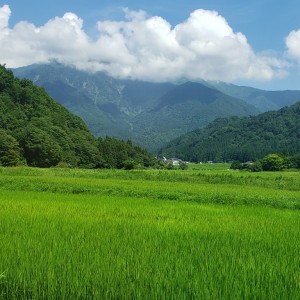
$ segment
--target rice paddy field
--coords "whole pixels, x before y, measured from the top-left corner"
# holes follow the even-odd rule
[[[187,170],[135,170],[131,171],[62,169],[0,168],[0,299],[293,299],[300,299],[300,172],[253,173],[229,171],[227,165],[207,166],[192,166]]]

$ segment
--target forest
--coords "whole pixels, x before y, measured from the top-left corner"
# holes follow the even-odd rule
[[[300,102],[298,102],[289,107],[285,107],[277,111],[267,112],[256,116],[219,118],[204,128],[193,131],[178,138],[171,142],[164,148],[159,151],[161,155],[177,157],[187,161],[200,162],[212,161],[217,162],[227,162],[237,160],[241,162],[253,161],[260,159],[269,154],[276,153],[285,156],[292,156],[300,152]]]
[[[131,141],[125,141],[107,137],[97,139],[90,133],[85,124],[80,118],[72,114],[65,108],[50,97],[44,89],[35,85],[30,80],[15,78],[12,72],[1,65],[0,70],[0,165],[9,166],[26,165],[36,167],[53,167],[51,166],[90,168],[123,168],[148,167],[153,165],[157,162],[148,152],[139,147],[133,145]]]

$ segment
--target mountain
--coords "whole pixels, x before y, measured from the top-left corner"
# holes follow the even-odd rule
[[[124,139],[130,138],[136,143],[150,150],[155,151],[173,139],[187,132],[206,125],[217,117],[232,116],[241,116],[257,114],[260,112],[254,106],[234,97],[224,94],[215,88],[209,87],[201,83],[193,83],[189,82],[178,85],[167,83],[153,83],[134,80],[126,80],[116,79],[100,72],[92,74],[56,63],[44,65],[34,65],[12,70],[20,78],[29,78],[42,87],[56,100],[85,121],[88,127],[94,135],[104,137],[108,135]]]
[[[228,96],[214,89],[209,88],[200,83],[187,82],[176,86],[158,99],[157,103],[152,109],[141,114],[135,117],[134,121],[137,136],[143,145],[150,149],[156,149],[151,145],[162,145],[171,140],[183,134],[206,125],[218,117],[232,116],[236,115],[241,116],[245,116],[259,113],[256,109],[239,99]]]
[[[283,153],[292,155],[300,152],[300,101],[291,106],[283,108],[277,111],[267,112],[256,116],[242,117],[219,118],[204,128],[193,131],[178,138],[169,143],[167,146],[160,150],[159,154],[169,157],[177,157],[185,160],[198,162],[201,161],[225,161],[238,160],[243,161],[254,160],[261,158],[270,153]]]
[[[138,165],[147,167],[155,164],[155,160],[144,150],[134,145],[129,141],[125,142],[111,138],[97,139],[90,133],[82,119],[72,114],[64,107],[55,101],[41,88],[28,79],[21,79],[15,78],[12,72],[0,64],[0,165],[5,166],[26,165],[37,167],[65,166],[87,168],[97,168],[101,167],[114,168],[132,168]]]
[[[36,65],[15,69],[13,71],[16,76],[20,78],[29,78],[35,83],[43,87],[53,98],[75,114],[79,116],[85,121],[92,133],[96,136],[113,136],[125,139],[132,137],[132,126],[131,121],[135,116],[148,108],[148,106],[152,107],[151,102],[165,93],[173,85],[167,84],[155,84],[136,81],[127,81],[115,79],[101,72],[94,74],[82,71],[55,62],[50,64]]]
[[[264,112],[273,110],[277,110],[285,106],[288,106],[293,104],[300,100],[300,90],[270,91],[266,91],[250,87],[243,86],[239,86],[218,81],[212,81],[210,82],[206,82],[207,85],[213,88],[215,88],[224,93],[233,97],[239,98],[256,107],[260,112]]]

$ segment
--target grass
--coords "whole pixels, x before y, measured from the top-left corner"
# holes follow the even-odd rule
[[[216,170],[156,171],[70,170],[55,169],[1,168],[0,173],[0,299],[299,299],[300,287],[300,250],[299,173],[263,173],[257,174]]]

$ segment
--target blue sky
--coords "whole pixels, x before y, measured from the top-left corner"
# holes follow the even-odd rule
[[[209,80],[220,80],[270,89],[300,89],[300,0],[264,0],[242,1],[238,0],[184,1],[174,4],[174,1],[137,1],[133,0],[105,1],[38,1],[33,0],[13,1],[0,1],[0,63],[5,63],[9,66],[14,67],[56,59],[64,63],[71,64],[79,68],[94,71],[100,70],[108,72],[113,76],[155,81],[197,80],[202,78]]]

